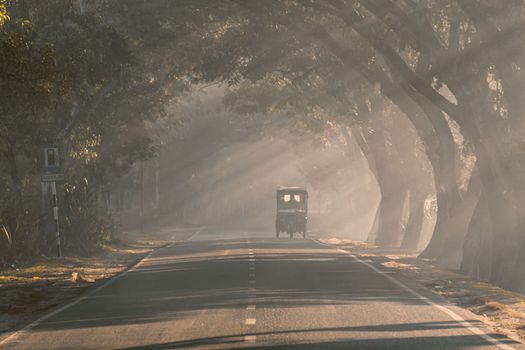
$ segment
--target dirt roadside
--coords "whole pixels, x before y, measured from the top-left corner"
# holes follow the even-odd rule
[[[335,238],[317,237],[320,242],[350,251],[354,254],[381,265],[386,268],[396,270],[408,278],[417,281],[435,293],[445,298],[453,304],[469,310],[477,316],[479,320],[495,331],[521,343],[525,343],[525,295],[508,291],[494,285],[487,283],[476,281],[456,271],[439,267],[431,260],[417,258],[418,252],[405,252],[390,250],[382,250],[363,242]]]
[[[7,333],[31,322],[58,305],[63,304],[79,296],[96,283],[109,279],[133,265],[149,253],[167,244],[187,239],[195,232],[196,228],[169,228],[149,233],[126,232],[120,235],[118,243],[104,247],[101,253],[90,257],[41,258],[26,266],[0,271],[0,338]]]

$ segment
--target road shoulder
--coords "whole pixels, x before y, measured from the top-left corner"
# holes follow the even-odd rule
[[[194,233],[194,228],[183,229],[171,228],[158,230],[154,233],[128,232],[120,236],[118,241],[103,248],[98,254],[88,257],[40,258],[34,262],[25,266],[11,268],[0,272],[0,342],[32,322],[100,286],[133,266],[152,252],[168,244],[187,239]]]
[[[451,304],[472,313],[487,327],[496,333],[504,335],[510,339],[525,344],[525,296],[518,293],[511,292],[491,284],[477,281],[457,271],[440,267],[430,260],[417,258],[418,253],[414,252],[391,250],[380,250],[363,242],[334,238],[316,238],[319,242],[348,251],[386,270],[393,270],[407,280],[416,282],[437,295],[443,298]]]

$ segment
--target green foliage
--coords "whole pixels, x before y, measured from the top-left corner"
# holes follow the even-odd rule
[[[0,27],[1,27],[10,19],[7,10],[6,4],[6,0],[1,0],[0,3]]]
[[[0,227],[5,226],[14,242],[9,245],[3,234],[0,240],[0,263],[20,262],[38,254],[52,254],[54,250],[53,230],[49,202],[42,213],[40,195],[41,150],[44,145],[58,142],[64,151],[63,165],[67,180],[60,189],[61,220],[65,251],[87,254],[109,240],[116,227],[107,207],[101,197],[137,160],[151,157],[156,151],[153,124],[160,119],[168,121],[174,117],[168,110],[186,86],[183,81],[166,78],[163,71],[151,72],[149,54],[113,26],[108,25],[97,11],[103,2],[79,12],[69,1],[56,0],[47,2],[33,1],[12,4],[9,8],[12,20],[4,25],[0,32],[0,136]]]
[[[482,186],[491,200],[491,217],[506,239],[498,239],[494,234],[487,255],[495,255],[493,271],[520,265],[517,261],[498,264],[508,256],[521,256],[511,247],[501,247],[501,242],[513,242],[514,232],[522,232],[525,192],[521,174],[525,168],[523,149],[524,74],[523,2],[451,1],[441,0],[393,1],[371,0],[347,1],[286,0],[276,1],[156,0],[98,0],[88,1],[50,0],[0,1],[0,204],[0,227],[6,226],[14,240],[12,246],[0,246],[5,262],[20,252],[49,252],[39,230],[47,231],[39,209],[39,153],[43,145],[56,141],[67,152],[64,161],[68,180],[63,187],[66,235],[69,249],[85,246],[85,252],[107,239],[107,209],[101,210],[101,195],[138,161],[156,154],[156,126],[173,120],[173,107],[191,84],[225,82],[231,89],[224,102],[232,109],[251,116],[230,122],[237,132],[284,126],[319,137],[341,126],[359,126],[370,135],[377,136],[381,125],[387,132],[381,133],[388,157],[404,165],[408,158],[396,151],[419,147],[412,129],[403,131],[397,122],[400,110],[412,119],[424,148],[436,168],[453,159],[443,157],[443,135],[451,133],[445,114],[459,126],[459,132],[476,155]],[[454,188],[444,188],[443,192],[456,193]],[[379,125],[370,119],[375,114]],[[377,113],[369,113],[377,105]]]

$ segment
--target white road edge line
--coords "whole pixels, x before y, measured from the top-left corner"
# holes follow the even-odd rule
[[[17,331],[6,338],[0,342],[0,346],[5,345],[11,341],[15,340],[20,336],[34,328],[46,320],[85,300],[92,296],[92,295],[105,288],[119,279],[123,276],[139,267],[144,261],[151,257],[154,253],[160,250],[158,249],[151,252],[133,266],[132,267],[113,277],[98,287],[90,291],[84,295],[79,297],[71,302],[62,306],[47,314],[34,321],[28,325]],[[160,249],[167,247],[165,246]]]
[[[46,314],[22,328],[0,341],[0,346],[3,346],[16,339],[25,333],[26,333],[48,319],[89,298],[93,295],[116,281],[143,264],[147,260],[154,254],[164,248],[171,246],[171,244],[168,244],[152,251],[130,268],[114,276],[103,284],[70,302]],[[205,228],[200,228],[196,233],[189,237],[186,241],[190,240]]]
[[[395,284],[402,289],[428,304],[429,305],[434,307],[446,314],[476,335],[498,347],[505,350],[516,350],[515,348],[503,343],[489,335],[477,327],[473,325],[455,312],[443,305],[437,303],[415,291],[400,281],[391,276],[386,272],[381,270],[369,263],[362,260],[355,255],[345,250],[336,248],[336,247],[326,244],[314,239],[311,240],[321,245],[334,249],[351,257],[356,261],[365,265],[382,276]]]
[[[205,227],[202,227],[199,229],[187,239],[185,240],[187,241],[191,241],[205,229]]]
[[[256,319],[254,318],[248,318],[245,320],[245,324],[248,325],[255,325],[256,323]]]

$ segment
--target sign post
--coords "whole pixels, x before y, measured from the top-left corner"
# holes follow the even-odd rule
[[[58,257],[62,257],[61,247],[61,243],[58,216],[58,199],[57,194],[56,183],[54,180],[51,184],[53,200],[53,216],[55,224],[55,234],[56,238],[57,250]]]
[[[51,182],[52,197],[53,205],[53,217],[55,225],[55,233],[58,257],[62,256],[61,242],[59,226],[59,221],[58,200],[56,182],[64,180],[64,175],[61,168],[59,148],[56,146],[44,147],[44,171],[42,175],[42,182]]]

